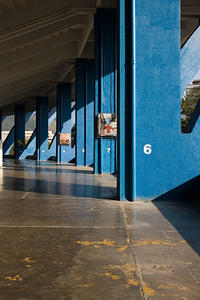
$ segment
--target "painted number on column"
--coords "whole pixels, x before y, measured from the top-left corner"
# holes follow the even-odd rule
[[[111,150],[111,148],[107,148],[107,153],[109,154]]]
[[[152,152],[152,146],[150,144],[146,144],[144,147],[144,152],[146,155],[150,155]]]

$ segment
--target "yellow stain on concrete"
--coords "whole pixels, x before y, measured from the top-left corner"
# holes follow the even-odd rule
[[[92,242],[88,241],[77,241],[77,244],[80,244],[84,246],[95,246],[93,247],[98,248],[98,246],[102,246],[101,245],[109,247],[113,247],[115,246],[115,242],[111,240],[107,239],[106,239],[103,241]]]
[[[134,244],[135,247],[142,246],[155,245],[159,245],[172,246],[170,247],[176,246],[176,243],[173,243],[166,240],[141,240]]]
[[[138,280],[132,279],[134,278],[129,278],[128,280],[128,284],[126,284],[126,287],[129,288],[131,286],[138,286],[139,284]]]
[[[23,260],[23,261],[27,263],[36,263],[38,261],[32,261],[30,257],[28,257]]]
[[[127,246],[120,246],[122,247],[118,248],[118,252],[123,253],[121,252],[127,251],[125,250],[129,247]]]
[[[139,284],[138,280],[134,278],[134,273],[136,270],[131,264],[127,263],[123,265],[110,265],[103,267],[106,269],[113,270],[117,270],[122,272],[125,278],[126,282],[125,286],[128,288],[132,286],[138,286]]]
[[[154,296],[156,293],[156,291],[148,286],[146,286],[148,285],[144,286],[143,291],[144,289],[145,294],[147,294],[149,296]]]
[[[184,292],[189,291],[191,290],[189,288],[179,284],[173,283],[175,284],[171,283],[167,283],[169,284],[163,285],[158,286],[158,289],[172,290],[173,289],[177,290],[177,289],[181,291],[186,291]]]
[[[108,277],[114,280],[119,280],[120,278],[120,276],[116,275],[115,275],[111,273],[110,273],[107,272],[99,275],[103,276]]]
[[[9,276],[6,276],[5,279],[11,281],[16,281],[21,282],[22,281],[22,277],[21,276],[17,274],[17,275],[13,277]]]

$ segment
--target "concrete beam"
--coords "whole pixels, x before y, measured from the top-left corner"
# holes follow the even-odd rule
[[[10,11],[1,15],[0,22],[1,33],[17,27],[23,26],[32,22],[45,16],[50,16],[55,15],[55,12],[61,12],[67,10],[73,12],[87,12],[88,10],[93,11],[96,7],[96,0],[84,0],[86,1],[78,0],[56,0],[58,1],[52,0],[44,0],[37,3],[33,3],[27,7],[21,8],[17,13],[17,19],[16,16],[16,11]]]
[[[51,40],[47,40],[47,41],[40,44],[36,44],[28,46],[22,49],[17,50],[16,52],[5,55],[1,55],[0,58],[0,69],[6,66],[15,64],[16,63],[22,61],[24,61],[30,58],[39,56],[40,54],[44,54],[46,57],[51,56],[57,56],[59,57],[64,55],[65,57],[70,58],[74,58],[74,60],[77,56],[78,51],[78,47],[76,42],[70,43],[72,44],[62,46],[55,48],[50,49],[50,47],[52,43],[52,47],[56,47],[56,43],[55,45]]]
[[[70,22],[65,22],[65,32],[64,33],[63,31],[61,35],[60,27],[56,26],[57,24],[52,26],[53,28],[50,26],[43,29],[40,29],[31,33],[27,33],[22,36],[13,38],[14,39],[4,40],[0,41],[0,54],[4,54],[8,52],[11,52],[11,50],[22,48],[26,45],[32,45],[33,41],[41,42],[43,38],[44,39],[55,39],[59,37],[60,35],[60,39],[65,38],[66,40],[64,41],[73,41],[80,40],[81,38],[82,28],[84,28],[85,24],[83,19],[82,18],[83,23],[81,24],[80,24],[81,29],[70,29],[70,24]],[[74,24],[75,24],[73,19],[73,23],[71,21],[71,24]],[[62,23],[58,25],[64,25],[61,21],[60,23]],[[78,28],[77,24],[76,23],[76,28]],[[80,22],[81,23],[81,19]]]
[[[54,71],[55,72],[51,72],[47,71],[37,75],[38,76],[31,76],[23,80],[23,85],[24,86],[20,85],[20,81],[16,81],[11,84],[4,87],[3,86],[1,90],[0,88],[0,96],[2,100],[6,97],[14,95],[12,96],[14,96],[19,92],[22,90],[30,88],[34,85],[46,82],[58,82],[59,78],[57,73]]]
[[[5,68],[0,68],[0,76],[1,80],[0,82],[0,86],[4,85],[6,82],[14,80],[21,78],[27,74],[29,74],[34,71],[39,69],[43,69],[53,64],[57,64],[61,63],[65,61],[67,62],[69,58],[73,60],[77,57],[77,47],[69,47],[63,47],[49,51],[48,53],[44,53],[39,55],[17,63],[7,66],[3,67]],[[70,49],[68,48],[72,48],[71,49],[70,53],[65,50]]]

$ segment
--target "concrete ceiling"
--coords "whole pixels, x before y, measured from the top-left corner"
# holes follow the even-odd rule
[[[69,81],[74,82],[74,65],[75,59],[80,57],[93,58],[93,18],[97,7],[104,7],[111,8],[117,6],[117,0],[0,0],[0,104],[0,109],[4,109],[4,114],[13,113],[13,104],[20,103],[27,103],[27,110],[31,110],[34,102],[35,96],[49,96],[50,100],[50,105],[55,103],[55,96],[56,86],[59,81]],[[200,14],[200,5],[199,0],[182,0],[182,6],[181,39],[183,44],[199,24]]]
[[[36,95],[50,96],[50,104],[55,102],[55,96],[56,86],[59,81],[69,81],[74,82],[74,63],[76,58],[93,58],[93,34],[94,14],[97,7],[105,7],[109,8],[116,7],[117,0],[0,0],[0,102],[0,109],[3,109],[4,114],[13,113],[13,104],[20,103],[27,103],[27,110],[31,109]]]

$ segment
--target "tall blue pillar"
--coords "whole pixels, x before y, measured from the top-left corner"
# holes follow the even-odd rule
[[[0,111],[0,140],[2,140],[2,122],[3,120],[2,111]]]
[[[68,163],[74,159],[75,155],[75,149],[72,144],[72,138],[70,142],[70,138],[68,144],[64,144],[60,143],[60,135],[63,134],[69,134],[69,138],[72,132],[72,128],[75,122],[75,114],[73,110],[72,112],[72,104],[71,87],[71,83],[65,83],[63,82],[58,84],[57,91],[57,148],[56,154],[57,158],[57,162],[62,163]]]
[[[15,133],[14,144],[14,148],[15,158],[18,159],[24,150],[25,148],[25,106],[23,105],[19,105],[15,107]]]
[[[182,87],[186,85],[185,78],[185,66],[194,64],[194,51],[199,52],[199,43],[193,43],[193,49],[190,54],[187,47],[180,50],[180,0],[168,0],[164,1],[156,0],[120,0],[120,42],[119,65],[119,81],[120,85],[119,94],[119,143],[118,148],[120,152],[118,159],[119,163],[118,188],[119,198],[131,200],[151,200],[159,198],[166,199],[170,196],[172,200],[179,193],[184,191],[187,186],[188,181],[199,175],[200,171],[200,119],[197,120],[191,134],[181,134],[181,99]]]
[[[94,173],[116,173],[116,138],[97,138],[97,121],[98,113],[117,113],[117,43],[116,10],[112,9],[98,9],[95,18],[95,65],[96,69],[95,80],[95,150]]]
[[[93,165],[94,161],[94,86],[95,82],[94,77],[95,76],[94,69],[94,60],[84,59],[78,59],[76,62],[76,166],[89,166]]]
[[[43,161],[48,159],[48,98],[44,97],[37,97],[36,100],[36,152],[37,160],[39,161]]]

